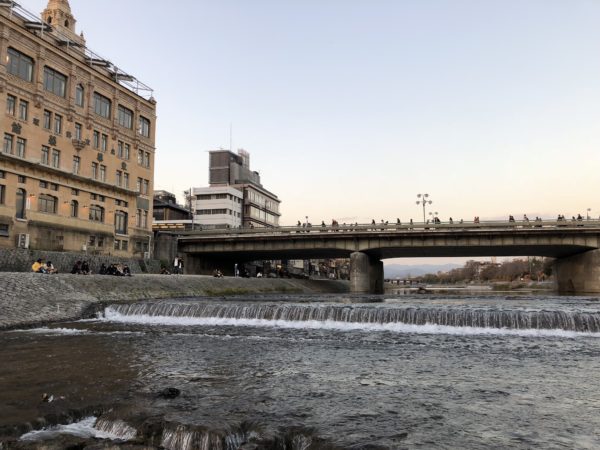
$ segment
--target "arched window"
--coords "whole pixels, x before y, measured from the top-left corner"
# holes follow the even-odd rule
[[[52,18],[50,15],[47,19],[47,23],[50,24],[52,24]]]
[[[18,188],[16,194],[16,219],[25,219],[26,215],[26,199],[27,195],[25,190]]]
[[[79,204],[77,200],[72,200],[71,203],[71,217],[76,218],[78,217],[78,212]]]
[[[116,211],[115,214],[115,233],[120,234],[126,235],[127,233],[127,229],[128,215],[126,212],[122,211]]]
[[[38,211],[52,214],[56,214],[57,210],[57,199],[56,197],[44,194],[40,194],[38,202]]]
[[[92,221],[100,222],[104,222],[104,208],[98,205],[91,205],[89,209],[89,220]]]
[[[84,106],[84,90],[83,85],[79,84],[76,86],[75,97],[75,102],[77,106],[82,107]]]

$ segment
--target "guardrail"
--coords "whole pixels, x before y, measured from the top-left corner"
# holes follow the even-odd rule
[[[592,220],[528,221],[492,221],[470,222],[413,223],[401,224],[394,223],[366,224],[345,224],[333,226],[286,226],[271,228],[238,228],[197,230],[177,233],[184,238],[218,236],[261,235],[319,234],[328,233],[353,233],[391,233],[403,232],[407,233],[416,232],[434,232],[438,231],[449,232],[455,232],[479,230],[488,231],[514,229],[524,230],[528,229],[545,230],[551,230],[562,229],[567,230],[596,229],[600,230],[600,220]]]

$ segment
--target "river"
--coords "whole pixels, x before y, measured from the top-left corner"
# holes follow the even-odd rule
[[[600,300],[591,297],[436,295],[362,298],[354,296],[237,298],[225,300],[191,299],[106,306],[95,319],[0,333],[0,343],[0,436],[22,437],[18,445],[31,445],[66,434],[128,440],[174,449],[288,448],[302,450],[326,448],[441,448],[600,448]]]

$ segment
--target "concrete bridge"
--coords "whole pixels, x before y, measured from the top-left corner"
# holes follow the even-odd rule
[[[600,220],[564,221],[545,221],[489,222],[473,223],[344,225],[320,227],[291,227],[191,231],[178,238],[178,250],[185,258],[186,273],[209,273],[215,268],[231,267],[235,264],[259,260],[288,259],[351,258],[351,291],[357,293],[383,293],[383,259],[409,257],[475,257],[498,256],[539,256],[556,258],[555,271],[557,290],[563,293],[600,293]]]

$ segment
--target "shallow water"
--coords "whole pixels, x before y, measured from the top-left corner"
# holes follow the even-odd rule
[[[197,299],[125,306],[112,305],[99,320],[60,324],[52,328],[0,333],[0,360],[12,363],[0,366],[1,425],[32,420],[50,408],[90,406],[109,403],[126,419],[132,410],[144,409],[149,414],[163,413],[167,421],[223,430],[247,420],[256,423],[267,431],[290,425],[314,428],[316,433],[343,447],[373,444],[396,448],[600,448],[600,334],[593,328],[600,317],[600,302],[594,298],[572,297],[418,297],[386,298],[383,304],[350,303],[361,299],[342,297],[287,299],[237,299],[219,302]],[[159,399],[153,394],[167,387],[179,388],[183,394],[174,400]],[[43,392],[66,397],[47,405],[39,402]]]

